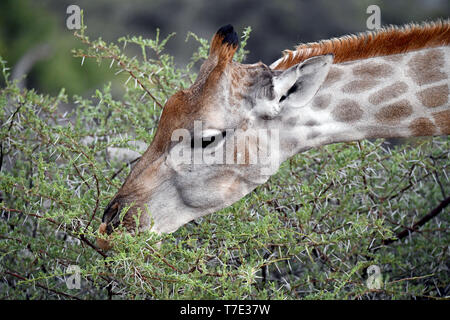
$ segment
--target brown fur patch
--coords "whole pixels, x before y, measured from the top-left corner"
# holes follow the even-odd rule
[[[431,108],[441,106],[447,103],[448,101],[449,89],[447,84],[439,86],[432,87],[418,92],[417,95],[418,98],[424,106]]]
[[[412,57],[408,64],[409,69],[408,72],[412,79],[419,85],[430,84],[447,78],[447,75],[441,71],[445,63],[443,51],[438,49],[434,49],[424,53],[419,53]]]
[[[386,87],[385,87],[379,91],[376,92],[369,96],[368,101],[373,104],[376,105],[383,103],[398,97],[407,92],[408,87],[406,83],[404,82],[397,82],[393,84]]]
[[[436,132],[436,128],[435,126],[428,118],[420,117],[411,122],[409,128],[414,136],[431,136]]]
[[[343,86],[341,90],[345,93],[352,93],[350,94],[360,93],[371,89],[376,86],[379,82],[379,81],[369,78],[366,79],[354,80],[350,82]]]
[[[365,63],[356,65],[353,69],[352,71],[355,76],[357,76],[365,78],[377,78],[386,77],[390,76],[393,72],[393,68],[389,65],[384,63],[380,63],[370,62],[369,63]]]
[[[384,107],[378,112],[375,115],[378,121],[384,123],[396,123],[402,119],[407,117],[412,114],[413,111],[410,103],[406,100],[401,100]]]
[[[315,97],[313,100],[312,106],[314,110],[315,109],[322,110],[327,108],[330,104],[331,100],[331,94],[323,94]]]
[[[410,24],[400,27],[388,27],[372,32],[361,33],[357,35],[344,36],[339,38],[335,38],[318,42],[303,44],[297,46],[296,50],[285,50],[283,59],[272,68],[282,71],[311,57],[330,53],[334,54],[334,63],[339,63],[379,56],[387,56],[417,50],[424,48],[442,46],[450,44],[450,20],[444,20],[430,23],[416,24]]]
[[[359,105],[356,101],[345,99],[340,102],[333,111],[332,114],[333,118],[338,121],[343,122],[354,122],[362,118],[363,112]]]
[[[433,113],[433,117],[436,124],[439,127],[441,134],[449,134],[450,136],[450,110],[446,110],[439,112]]]

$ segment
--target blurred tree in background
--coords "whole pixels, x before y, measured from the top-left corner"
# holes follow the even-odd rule
[[[94,62],[87,62],[81,69],[80,60],[73,58],[70,52],[77,45],[72,36],[72,32],[66,28],[66,8],[74,3],[84,10],[85,23],[89,28],[89,34],[111,41],[125,35],[140,35],[146,38],[153,38],[158,27],[164,36],[176,31],[176,36],[167,46],[167,51],[175,57],[175,62],[179,65],[187,65],[191,53],[195,48],[195,42],[185,42],[186,32],[191,31],[208,40],[221,25],[232,23],[238,31],[249,25],[253,31],[248,46],[250,53],[247,59],[248,63],[260,61],[269,64],[280,57],[282,50],[291,48],[301,42],[307,42],[366,30],[366,7],[371,4],[380,5],[382,24],[401,24],[448,17],[450,10],[450,2],[446,0],[403,0],[391,1],[369,0],[342,0],[338,1],[324,0],[280,0],[266,1],[254,0],[242,1],[238,0],[222,1],[197,0],[193,1],[173,0],[134,0],[130,1],[108,0],[45,0],[41,1],[21,0],[2,0],[0,4],[0,53],[13,67],[22,56],[39,44],[46,43],[50,45],[51,52],[44,60],[37,63],[28,75],[28,87],[34,87],[44,92],[57,93],[60,87],[65,87],[70,94],[76,93],[83,94],[89,93],[102,82],[114,80],[107,66],[103,65],[99,68]],[[118,83],[116,90],[124,90]]]
[[[95,62],[89,61],[81,69],[79,60],[73,58],[71,51],[78,43],[69,30],[63,28],[56,13],[40,5],[37,1],[21,0],[2,0],[0,4],[0,55],[7,60],[13,71],[14,78],[14,69],[20,61],[26,65],[30,64],[28,69],[18,71],[17,77],[22,77],[26,75],[26,87],[35,88],[40,91],[57,94],[62,86],[71,94],[77,93],[86,94],[88,90],[91,90],[112,76],[107,66],[98,66]],[[59,18],[66,18],[65,9],[59,13]]]

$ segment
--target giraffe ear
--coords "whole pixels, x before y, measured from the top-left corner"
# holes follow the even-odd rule
[[[327,55],[317,56],[310,58],[299,64],[293,66],[273,78],[274,91],[279,101],[284,103],[289,102],[294,107],[301,107],[310,102],[325,80],[333,61],[333,57],[332,53]]]

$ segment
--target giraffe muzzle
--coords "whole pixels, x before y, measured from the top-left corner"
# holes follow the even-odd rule
[[[104,213],[102,219],[102,223],[106,224],[106,230],[105,230],[108,235],[112,233],[114,229],[118,227],[120,223],[120,203],[115,199],[105,208]]]
[[[105,236],[109,236],[113,231],[120,223],[120,206],[119,202],[114,199],[109,205],[105,208],[101,223],[98,231],[101,237],[97,237],[97,246],[105,251],[111,248],[110,242],[106,239],[104,239]]]

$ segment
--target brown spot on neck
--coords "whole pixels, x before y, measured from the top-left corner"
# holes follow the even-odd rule
[[[334,119],[340,122],[354,122],[362,118],[363,112],[363,110],[362,110],[357,102],[349,99],[345,99],[340,102],[332,112],[332,115]]]
[[[309,126],[310,127],[318,125],[318,122],[314,120],[310,119],[312,120],[308,120],[305,124],[305,126]]]
[[[331,67],[327,76],[322,86],[323,87],[327,87],[338,81],[342,78],[344,72],[338,68],[334,67]]]
[[[421,117],[416,119],[410,124],[409,128],[414,136],[432,136],[435,132],[436,134],[436,129],[435,125],[427,118]]]
[[[391,63],[394,62],[398,63],[402,61],[403,59],[403,55],[399,54],[394,54],[396,55],[389,55],[382,58],[387,62]]]
[[[385,63],[370,62],[368,63],[364,63],[358,64],[354,67],[352,71],[355,76],[357,76],[365,78],[378,78],[387,77],[393,74],[393,68],[389,65]]]
[[[326,109],[329,105],[331,101],[331,94],[327,94],[322,94],[317,96],[313,99],[312,108],[314,109],[321,110]]]
[[[396,123],[412,114],[412,107],[408,100],[403,99],[397,102],[391,104],[380,109],[375,115],[376,119],[380,122],[385,123]]]
[[[380,82],[376,80],[371,78],[366,78],[364,79],[354,80],[350,82],[343,86],[341,90],[345,93],[353,94],[358,93],[360,93],[369,90],[373,88]]]
[[[311,140],[317,138],[319,135],[320,137],[320,132],[315,130],[310,130],[312,131],[308,133],[306,137],[306,139]]]
[[[423,53],[418,53],[414,56],[411,59],[407,64],[409,68],[408,72],[411,78],[419,85],[429,84],[440,81],[447,78],[447,75],[441,71],[445,63],[444,54],[441,49],[433,49]]]
[[[397,82],[384,88],[376,92],[369,96],[368,101],[373,104],[376,105],[383,103],[398,97],[402,95],[407,92],[408,87],[406,83],[404,82]]]
[[[447,84],[443,84],[445,85],[431,87],[427,89],[418,92],[417,95],[418,98],[425,107],[432,108],[442,106],[448,102],[449,89]]]
[[[441,134],[445,134],[450,135],[450,110],[444,110],[446,111],[437,112],[432,114],[435,122],[438,127],[439,127],[440,131]]]

